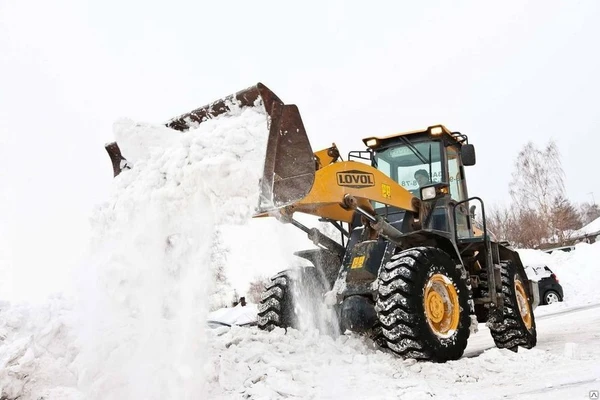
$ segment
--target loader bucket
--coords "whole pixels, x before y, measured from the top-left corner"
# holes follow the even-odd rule
[[[297,107],[293,105],[286,105],[279,103],[274,103],[270,115],[270,126],[263,173],[261,181],[259,204],[256,213],[263,213],[275,210],[298,201],[305,197],[310,191],[314,182],[316,165],[313,153]]]
[[[105,148],[109,155],[113,167],[114,177],[118,175],[125,169],[131,169],[126,159],[122,156],[120,148],[116,142],[112,142],[105,145]]]
[[[298,108],[294,105],[286,105],[269,89],[261,83],[172,119],[165,124],[170,128],[181,131],[185,131],[202,123],[230,111],[231,107],[264,107],[267,115],[269,128],[263,175],[260,184],[260,196],[258,213],[268,212],[293,203],[305,197],[311,189],[314,181],[316,166],[313,154]],[[112,161],[115,176],[130,166],[122,155],[117,144],[113,142],[105,147]]]

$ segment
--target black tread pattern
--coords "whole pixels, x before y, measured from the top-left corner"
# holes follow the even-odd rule
[[[381,323],[378,321],[373,327],[369,336],[377,346],[383,348],[387,347],[387,342],[382,329]]]
[[[313,267],[302,267],[281,272],[273,277],[261,296],[261,300],[258,306],[257,323],[259,329],[270,331],[277,327],[301,329],[300,319],[312,326],[321,328],[319,323],[323,316],[323,306],[322,298],[328,287],[318,269]]]
[[[502,317],[490,311],[489,318],[487,325],[490,329],[491,334],[495,343],[498,348],[504,348],[517,351],[518,347],[533,348],[537,342],[537,335],[534,314],[530,315],[533,319],[532,328],[528,330],[519,312],[514,285],[515,279],[520,279],[519,275],[516,268],[512,262],[501,262],[502,293],[504,297],[503,310]],[[487,281],[487,274],[483,273],[481,276],[482,294],[487,295],[488,286]],[[528,300],[531,308],[531,299]]]
[[[257,324],[260,329],[270,331],[277,327],[287,328],[291,322],[288,318],[287,312],[292,303],[288,291],[288,277],[284,274],[273,277],[261,296],[261,301],[258,306]]]
[[[461,358],[470,333],[470,323],[469,310],[472,303],[468,281],[465,277],[464,268],[453,261],[448,254],[437,248],[419,247],[400,252],[392,257],[391,261],[382,268],[379,275],[379,285],[376,309],[387,345],[394,353],[406,358],[426,359],[436,361],[443,361]],[[429,277],[435,273],[442,273],[453,282],[458,293],[461,310],[458,329],[448,338],[440,338],[433,333],[427,322],[424,309],[423,289]]]

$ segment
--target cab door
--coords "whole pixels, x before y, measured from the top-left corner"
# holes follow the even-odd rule
[[[464,168],[461,162],[459,150],[456,146],[446,146],[446,151],[448,170],[448,180],[451,199],[455,202],[459,202],[465,200],[468,196],[466,188],[466,184],[464,174]],[[459,239],[464,238],[472,237],[472,231],[470,228],[470,224],[468,207],[468,203],[463,203],[456,207],[455,215],[456,221],[457,236]]]

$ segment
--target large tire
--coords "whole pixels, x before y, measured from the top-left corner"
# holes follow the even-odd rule
[[[487,273],[484,268],[478,273],[479,279],[479,285],[473,290],[475,298],[483,298],[489,296],[487,277]],[[475,304],[475,313],[478,323],[486,323],[489,318],[489,304],[480,304]]]
[[[501,262],[502,293],[504,297],[502,316],[498,316],[498,311],[493,312],[489,312],[489,319],[487,323],[494,341],[497,347],[509,349],[516,352],[519,346],[530,349],[536,345],[537,341],[537,336],[535,318],[532,309],[532,300],[528,290],[515,265],[509,261]],[[487,274],[483,273],[481,277],[482,294],[487,297],[488,291]]]
[[[440,249],[428,247],[419,247],[400,252],[380,270],[376,309],[388,349],[402,357],[430,360],[440,362],[458,359],[463,355],[470,332],[469,300],[470,292],[462,266],[455,263],[449,255]]]
[[[258,307],[258,313],[257,324],[260,329],[270,331],[276,327],[300,329],[307,328],[316,328],[321,329],[324,325],[324,311],[323,296],[328,289],[328,285],[320,275],[317,269],[312,266],[284,271],[273,277],[261,297],[261,301]]]

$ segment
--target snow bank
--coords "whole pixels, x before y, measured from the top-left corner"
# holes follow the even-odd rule
[[[526,265],[547,265],[555,274],[564,290],[564,302],[542,307],[546,310],[596,303],[600,303],[600,268],[598,262],[600,258],[600,242],[592,244],[583,243],[575,245],[575,250],[568,252],[559,251],[548,254],[541,251],[528,249],[519,251],[522,262]]]

